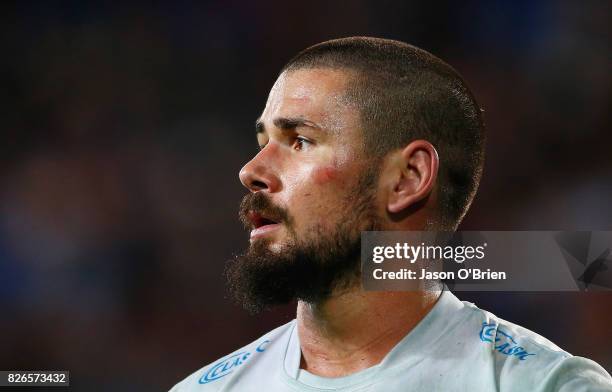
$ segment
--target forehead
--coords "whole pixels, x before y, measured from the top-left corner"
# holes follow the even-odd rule
[[[279,117],[302,118],[315,122],[323,128],[333,131],[349,127],[354,129],[357,125],[357,110],[347,97],[346,90],[352,76],[350,71],[325,68],[314,68],[312,69],[298,69],[285,72],[279,76],[271,90],[264,110],[261,117],[262,122],[268,123]]]

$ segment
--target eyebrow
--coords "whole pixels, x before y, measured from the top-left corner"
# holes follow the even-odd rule
[[[278,128],[282,130],[291,130],[300,127],[308,127],[321,130],[321,128],[318,124],[300,117],[280,117],[273,120],[273,124]],[[255,124],[256,134],[263,133],[265,132],[265,127],[262,120],[258,119]]]

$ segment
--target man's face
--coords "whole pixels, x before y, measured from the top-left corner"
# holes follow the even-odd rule
[[[272,213],[267,216],[251,211],[247,215],[251,225],[251,244],[265,240],[270,250],[277,252],[298,239],[312,237],[314,228],[323,233],[331,233],[337,224],[360,196],[355,188],[366,169],[357,109],[349,104],[344,94],[349,76],[346,71],[326,69],[303,69],[282,74],[272,88],[265,108],[257,124],[257,140],[262,150],[240,171],[240,180],[251,192],[264,194],[271,205],[283,209],[286,215]]]
[[[377,229],[380,221],[376,212],[376,167],[365,157],[357,109],[344,97],[349,75],[344,71],[325,69],[304,69],[282,74],[272,88],[264,111],[257,123],[257,137],[261,150],[240,172],[240,180],[251,192],[242,200],[240,218],[250,231],[250,246],[246,254],[239,256],[229,265],[228,276],[230,287],[238,300],[251,310],[257,311],[270,305],[285,303],[295,298],[311,302],[325,301],[336,289],[351,287],[359,276],[360,231]]]

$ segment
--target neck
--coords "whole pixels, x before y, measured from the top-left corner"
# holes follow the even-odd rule
[[[438,291],[390,292],[366,292],[358,288],[331,298],[320,304],[312,304],[299,301],[297,311],[297,325],[302,354],[301,367],[313,374],[325,377],[338,377],[345,376],[378,364],[397,343],[412,330],[434,305],[440,295]]]

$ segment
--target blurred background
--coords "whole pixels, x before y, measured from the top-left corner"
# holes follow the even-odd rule
[[[445,59],[463,74],[485,111],[488,128],[487,160],[481,189],[461,229],[468,230],[612,230],[612,211],[610,3],[605,1],[464,1],[420,2],[379,0],[286,2],[222,1],[146,3],[135,6],[96,6],[80,2],[28,2],[2,6],[0,75],[2,112],[0,154],[0,369],[71,370],[72,391],[164,391],[198,368],[234,350],[294,316],[293,305],[252,317],[229,301],[222,274],[225,262],[247,245],[248,238],[237,218],[237,206],[245,192],[238,180],[238,171],[257,151],[253,127],[281,66],[301,49],[327,39],[353,35],[369,35],[404,40]],[[612,295],[608,293],[545,293],[497,294],[459,293],[459,297],[540,333],[573,354],[590,357],[612,371],[612,350],[609,334],[612,323]]]

